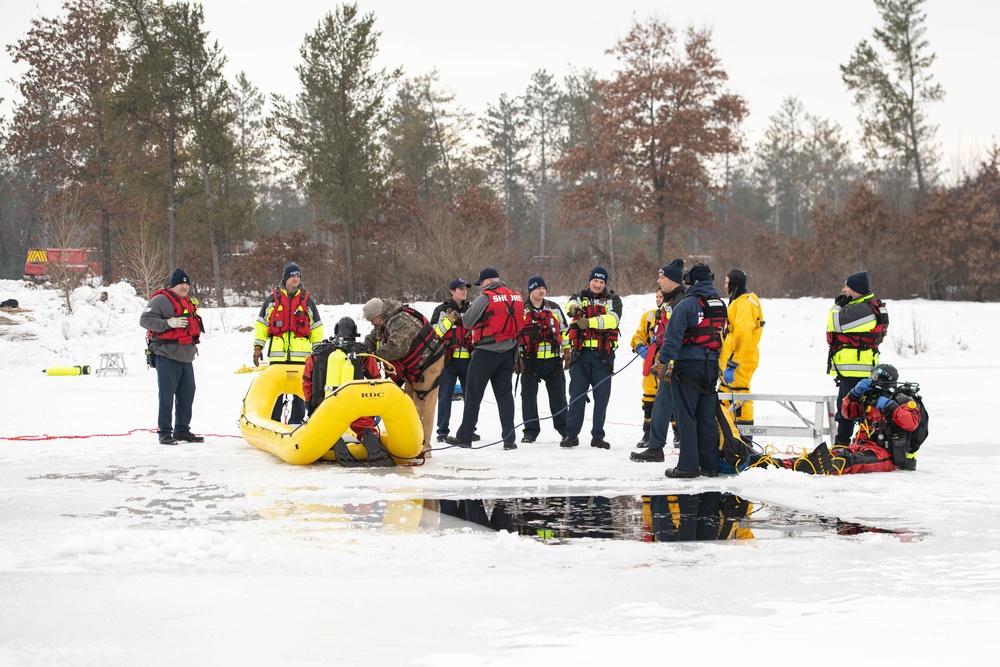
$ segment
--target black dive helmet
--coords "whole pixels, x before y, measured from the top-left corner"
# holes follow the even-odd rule
[[[899,375],[898,371],[893,365],[887,364],[880,364],[874,367],[870,375],[870,379],[873,384],[877,386],[895,386],[898,380]]]
[[[334,331],[334,338],[339,339],[352,340],[350,341],[356,340],[359,336],[356,323],[351,317],[343,317],[335,324]]]

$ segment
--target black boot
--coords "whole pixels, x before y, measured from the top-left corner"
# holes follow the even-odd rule
[[[647,448],[649,444],[650,434],[650,421],[643,421],[643,434],[642,438],[636,445],[637,448]]]
[[[579,440],[578,436],[565,436],[560,443],[560,447],[567,448],[575,447],[579,445]]]
[[[591,442],[591,446],[596,448],[605,449],[610,449],[611,445],[606,441],[601,438],[594,437]]]
[[[649,448],[642,452],[634,452],[630,453],[630,460],[637,462],[664,462],[664,453],[663,448]]]

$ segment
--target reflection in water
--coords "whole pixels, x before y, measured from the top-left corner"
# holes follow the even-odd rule
[[[377,501],[369,503],[340,505],[285,503],[264,515],[297,517],[359,528],[389,529],[403,532],[468,530],[507,531],[544,540],[557,542],[580,538],[670,542],[705,540],[737,540],[782,537],[809,537],[827,535],[854,535],[871,532],[893,534],[905,542],[917,537],[909,531],[872,528],[865,525],[750,501],[730,493],[713,491],[694,494],[607,497],[585,496],[452,500],[445,499]]]

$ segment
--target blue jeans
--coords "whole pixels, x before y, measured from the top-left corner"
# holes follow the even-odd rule
[[[192,362],[182,362],[173,360],[161,355],[156,355],[156,367],[159,398],[158,419],[158,435],[166,436],[189,433],[193,402],[196,386]],[[173,416],[176,407],[176,417]]]

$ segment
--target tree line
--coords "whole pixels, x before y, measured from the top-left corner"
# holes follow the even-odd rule
[[[375,15],[345,3],[326,14],[303,40],[295,71],[301,89],[292,97],[263,94],[244,72],[228,81],[224,49],[205,30],[202,4],[159,0],[67,0],[57,17],[35,19],[23,37],[6,48],[25,67],[11,115],[0,124],[0,265],[3,277],[19,277],[28,247],[97,247],[102,251],[104,280],[127,279],[141,293],[153,292],[176,265],[186,268],[203,299],[251,303],[279,279],[285,262],[299,262],[310,290],[321,300],[358,302],[379,294],[408,299],[440,299],[447,281],[495,264],[515,286],[529,275],[543,272],[556,292],[578,290],[594,263],[610,269],[613,287],[623,293],[652,291],[657,268],[674,257],[707,260],[719,275],[738,265],[762,296],[828,295],[837,290],[847,273],[866,268],[880,296],[988,300],[1000,297],[998,267],[999,150],[953,186],[941,186],[930,109],[945,96],[931,74],[935,57],[926,39],[924,0],[873,0],[883,20],[840,66],[845,89],[853,95],[863,133],[854,143],[838,124],[808,112],[794,95],[787,96],[756,143],[745,139],[746,100],[732,90],[709,31],[677,28],[660,19],[635,20],[630,31],[606,52],[617,64],[607,79],[591,71],[535,72],[519,94],[503,94],[478,118],[464,110],[436,71],[414,74],[375,66],[380,36]]]

